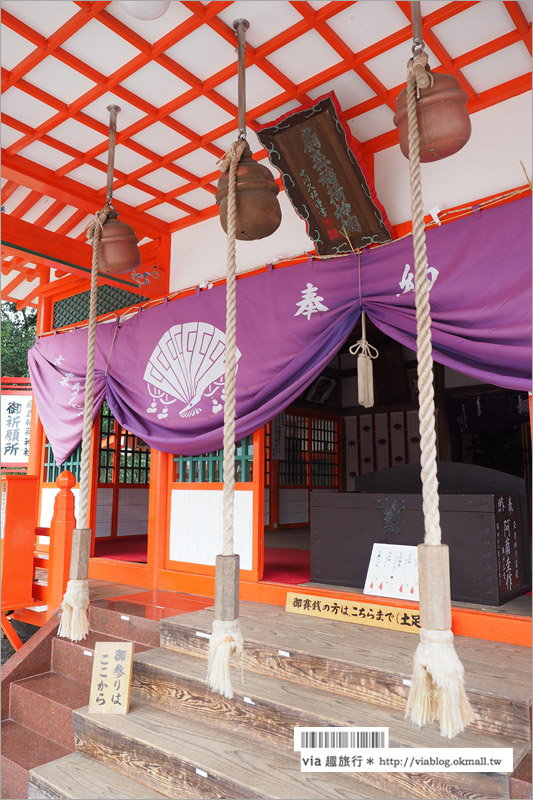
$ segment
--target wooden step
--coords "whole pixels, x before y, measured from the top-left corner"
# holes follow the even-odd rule
[[[331,691],[360,700],[404,712],[412,669],[413,654],[418,642],[417,635],[287,613],[281,607],[243,602],[240,608],[240,626],[245,641],[244,666],[249,670],[286,679],[310,687]],[[456,648],[465,668],[465,684],[476,718],[469,728],[503,736],[510,739],[530,740],[531,673],[529,648],[456,636]],[[213,620],[213,610],[207,609],[161,620],[161,643],[164,647],[205,658]]]
[[[164,797],[165,796],[131,779],[100,763],[87,758],[80,753],[74,753],[30,771],[28,798],[68,798],[72,800],[86,800],[91,797],[97,800],[150,800]]]
[[[402,711],[378,706],[269,676],[246,671],[242,684],[240,668],[231,670],[234,698],[230,700],[212,692],[205,686],[206,664],[203,660],[162,648],[144,652],[135,657],[131,690],[144,701],[171,713],[184,714],[227,730],[237,731],[288,753],[293,750],[293,730],[295,726],[348,726],[389,728],[389,747],[440,748],[449,744],[443,740],[435,723],[421,729],[406,720]],[[470,773],[442,774],[433,775],[433,791],[439,790],[442,797],[470,796],[470,792],[482,792],[485,797],[505,797],[509,787],[507,775]],[[365,780],[394,797],[427,798],[427,774],[415,773],[402,775],[401,786],[393,785],[398,776],[379,773],[368,773]],[[467,731],[454,738],[453,747],[480,748],[513,747],[514,767],[519,765],[530,747],[526,741],[511,741],[478,731]]]
[[[1,767],[1,775],[2,787],[1,796],[10,800],[16,800],[28,797],[28,778],[30,769],[68,754],[66,749],[29,729],[10,720],[4,720],[1,724],[2,744]]]
[[[49,672],[15,682],[11,685],[10,714],[12,720],[55,742],[70,751],[74,751],[74,737],[72,723],[72,710],[86,705],[89,700],[89,685]]]
[[[52,643],[52,670],[63,676],[77,680],[84,683],[89,684],[91,679],[93,663],[95,643],[99,641],[128,641],[121,637],[90,631],[86,638],[79,642],[73,642],[65,638],[55,637]],[[134,642],[134,652],[138,653],[147,649],[147,645]]]
[[[317,798],[383,799],[383,792],[368,784],[365,776],[301,773],[299,753],[279,752],[236,733],[223,731],[210,724],[171,714],[132,698],[129,715],[89,714],[86,709],[73,712],[77,751],[133,778],[140,780],[168,797],[231,798],[235,800],[242,798]],[[388,797],[398,797],[397,792]]]

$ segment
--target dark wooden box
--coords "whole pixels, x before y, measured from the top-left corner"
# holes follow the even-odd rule
[[[490,605],[499,605],[528,589],[528,574],[525,560],[520,495],[507,493],[467,494],[447,493],[440,496],[442,539],[450,548],[451,595],[453,600]],[[424,527],[421,494],[407,493],[311,493],[311,581],[363,588],[374,542],[415,546],[424,540]]]

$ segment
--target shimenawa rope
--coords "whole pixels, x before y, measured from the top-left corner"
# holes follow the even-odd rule
[[[96,339],[98,261],[99,243],[103,226],[111,210],[107,204],[102,211],[96,213],[95,217],[87,229],[87,239],[92,240],[93,252],[92,259],[87,359],[81,456],[79,509],[77,519],[78,529],[88,529],[88,502],[90,482],[90,461],[93,418],[94,375]],[[58,634],[74,641],[78,641],[85,638],[89,630],[88,616],[89,596],[88,577],[76,578],[78,566],[77,559],[75,564],[71,563],[70,573],[71,577],[68,582],[62,604],[62,613]]]
[[[407,98],[409,153],[414,257],[415,263],[415,299],[417,326],[417,364],[418,380],[422,486],[425,533],[424,544],[434,547],[442,547],[440,522],[437,465],[430,306],[419,150],[419,137],[416,104],[419,90],[428,86],[426,67],[427,55],[423,52],[408,63]],[[428,616],[428,627],[420,630],[420,641],[414,656],[414,668],[406,713],[418,726],[438,718],[442,735],[451,738],[462,731],[474,717],[464,689],[464,669],[455,651],[451,629],[443,630],[433,628],[431,621],[431,608],[423,610]],[[446,575],[420,576],[430,585],[443,585],[449,598],[449,580]],[[421,592],[421,614],[423,600]]]

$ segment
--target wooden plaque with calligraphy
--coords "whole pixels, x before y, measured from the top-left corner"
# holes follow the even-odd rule
[[[93,713],[127,714],[129,710],[132,674],[133,652],[133,642],[96,642],[95,646],[88,712]]]
[[[378,200],[355,142],[342,118],[340,107],[333,92],[320,98],[312,105],[296,110],[257,131],[257,136],[266,149],[272,165],[280,170],[286,191],[296,211],[306,223],[308,236],[314,241],[318,255],[342,254],[371,245],[389,241],[391,236],[385,212]]]

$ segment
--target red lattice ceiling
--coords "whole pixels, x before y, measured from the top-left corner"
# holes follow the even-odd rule
[[[397,95],[403,87],[406,62],[410,54],[410,2],[342,2],[271,0],[224,2],[172,1],[170,9],[160,20],[141,22],[128,15],[116,2],[5,0],[2,4],[2,172],[2,203],[8,215],[74,238],[83,238],[88,217],[104,204],[107,155],[107,105],[112,101],[121,106],[113,199],[123,219],[133,225],[140,239],[156,239],[215,215],[216,165],[237,130],[235,36],[231,21],[243,16],[251,20],[247,51],[247,120],[254,157],[262,161],[266,157],[252,131],[286,111],[334,89],[364,155],[369,156],[398,142],[392,119]],[[455,75],[468,95],[468,108],[471,113],[524,92],[531,87],[531,2],[422,2],[423,29],[432,67]],[[23,268],[15,277],[9,272],[18,266],[12,259],[1,263],[12,284],[25,275]]]

